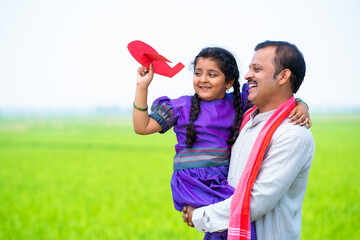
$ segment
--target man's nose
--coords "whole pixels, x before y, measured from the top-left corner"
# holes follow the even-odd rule
[[[253,74],[252,71],[249,70],[245,76],[244,77],[245,80],[249,80],[253,78]]]

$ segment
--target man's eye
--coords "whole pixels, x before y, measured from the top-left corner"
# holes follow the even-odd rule
[[[216,77],[218,75],[211,73],[208,75],[211,77]]]
[[[200,76],[200,72],[194,72],[195,77],[196,76]]]

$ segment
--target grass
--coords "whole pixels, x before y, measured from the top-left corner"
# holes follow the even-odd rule
[[[96,117],[86,118],[65,117],[61,118],[0,118],[0,239],[27,239],[202,239],[203,234],[184,225],[180,213],[173,208],[170,187],[170,181],[174,151],[175,137],[172,132],[163,135],[139,136],[133,133],[130,119],[114,117]],[[360,196],[360,174],[358,174],[360,162],[360,120],[358,116],[347,118],[324,118],[320,117],[315,118],[312,130],[316,143],[316,152],[309,178],[309,184],[303,207],[302,239],[360,239],[360,204],[358,200]]]
[[[308,188],[303,207],[302,235],[304,239],[360,239],[360,204],[359,200],[360,194],[360,176],[359,172],[360,168],[360,119],[359,115],[347,117],[341,117],[334,115],[315,119],[314,125],[311,129],[316,142],[316,150],[309,178]]]

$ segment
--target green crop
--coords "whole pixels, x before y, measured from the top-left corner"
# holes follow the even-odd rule
[[[26,240],[87,239],[202,239],[203,235],[192,228],[187,227],[182,221],[182,214],[174,209],[171,196],[170,181],[172,170],[172,159],[175,153],[175,134],[171,131],[165,134],[154,134],[146,137],[134,134],[130,118],[110,117],[98,117],[0,118],[0,239]],[[360,232],[358,227],[360,223],[360,173],[360,118],[356,116],[348,118],[314,118],[312,130],[316,144],[316,152],[309,178],[308,187],[303,206],[302,239],[360,239]]]

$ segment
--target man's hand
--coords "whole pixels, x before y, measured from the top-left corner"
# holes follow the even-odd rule
[[[185,206],[183,209],[183,221],[190,227],[194,227],[194,225],[192,221],[193,210],[194,212],[195,208],[190,206]]]

